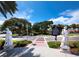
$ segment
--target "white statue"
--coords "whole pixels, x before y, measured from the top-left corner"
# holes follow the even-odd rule
[[[60,48],[64,50],[69,50],[69,46],[67,45],[68,37],[68,31],[66,25],[62,31],[63,38],[62,39],[61,43]]]
[[[12,36],[12,32],[8,29],[10,28],[6,28],[6,36],[5,40],[4,49],[11,48],[13,48]]]

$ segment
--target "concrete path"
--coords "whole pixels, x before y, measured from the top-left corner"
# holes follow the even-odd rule
[[[41,37],[43,38],[39,37],[41,38],[36,39],[35,45],[36,44],[34,47],[36,48],[31,52],[35,55],[39,55],[41,57],[75,57],[77,55],[73,55],[69,53],[61,51],[62,50],[58,49],[49,48],[46,41],[45,37]],[[39,42],[39,43],[38,44],[38,42]]]

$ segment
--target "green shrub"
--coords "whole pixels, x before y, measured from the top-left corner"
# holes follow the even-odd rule
[[[51,48],[59,48],[61,43],[58,41],[51,41],[53,42],[48,42],[48,46]]]
[[[13,43],[14,47],[22,47],[26,46],[31,43],[32,43],[32,41],[24,40],[19,40],[21,41],[15,40],[13,40]],[[5,41],[6,40],[0,40],[0,49],[4,49],[3,48]]]
[[[68,44],[70,48],[79,48],[79,41],[69,41]]]
[[[19,41],[15,40],[14,43],[14,47],[22,47],[26,46],[31,43],[32,43],[32,41],[22,40]]]
[[[62,42],[56,41],[51,41],[53,42],[48,42],[48,46],[51,48],[59,48],[61,43]],[[79,48],[79,41],[68,41],[67,43],[70,48]]]
[[[0,49],[3,49],[3,46],[5,42],[4,40],[0,39]]]
[[[5,42],[4,40],[0,40],[0,46],[3,46]]]
[[[32,41],[28,41],[28,44],[32,43]]]
[[[79,41],[76,42],[76,47],[79,48]]]

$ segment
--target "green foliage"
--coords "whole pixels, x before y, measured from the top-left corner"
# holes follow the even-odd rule
[[[32,43],[32,41],[24,40],[19,40],[21,41],[15,40],[13,40],[13,43],[14,47],[22,47],[27,46],[27,45]],[[0,49],[4,49],[3,48],[5,41],[0,39]]]
[[[15,40],[14,43],[14,47],[22,47],[26,46],[31,43],[32,43],[32,41],[22,40],[19,41]]]
[[[51,48],[59,48],[61,43],[62,42],[56,41],[50,41],[52,42],[48,42],[48,46]],[[67,43],[70,48],[79,48],[79,41],[68,41]]]
[[[10,19],[5,21],[2,26],[1,29],[2,30],[6,30],[4,29],[8,27],[10,30],[11,30],[13,34],[26,35],[27,35],[27,23],[28,25],[28,31],[30,34],[31,23],[24,19],[18,18],[12,18]]]
[[[72,24],[71,23],[70,28],[76,29],[76,27],[79,31],[79,24]]]
[[[53,23],[52,21],[44,21],[42,22],[36,23],[34,24],[32,30],[33,28],[33,33],[36,34],[49,34],[47,28],[48,30],[48,27],[50,24],[54,24]]]
[[[28,44],[27,41],[23,40],[21,41],[15,41],[14,43],[14,47],[22,47],[27,45]]]
[[[1,39],[0,40],[0,47],[4,45],[5,41]]]
[[[51,41],[53,42],[48,42],[48,46],[51,48],[59,48],[61,43],[58,41]]]
[[[71,33],[69,34],[67,35],[69,36],[79,36],[79,33]]]
[[[1,39],[0,40],[0,50],[3,49],[3,48],[5,41]]]
[[[78,26],[75,24],[71,24],[70,27],[72,27],[74,29]]]
[[[0,1],[0,12],[6,19],[7,17],[6,13],[7,14],[8,13],[12,15],[14,13],[16,13],[14,12],[18,9],[16,7],[17,5],[15,1]]]
[[[69,41],[68,44],[70,48],[79,48],[79,41]]]
[[[28,44],[32,43],[32,41],[28,41],[27,40]]]
[[[19,36],[16,34],[12,34],[12,36]]]

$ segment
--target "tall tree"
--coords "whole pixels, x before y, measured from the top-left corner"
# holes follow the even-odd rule
[[[79,24],[76,25],[76,26],[78,29],[79,31]]]
[[[64,27],[64,25],[62,24],[58,24],[57,26],[59,30],[59,36],[61,34],[62,30]]]
[[[24,19],[18,18],[12,18],[10,19],[5,21],[2,26],[2,30],[6,30],[4,29],[8,27],[9,29],[10,27],[10,30],[14,33],[16,33],[20,35],[20,34],[25,35],[27,34],[27,28],[29,33],[30,33],[30,31],[29,27],[31,27],[31,23]],[[28,29],[27,27],[28,24]]]
[[[0,12],[6,19],[7,17],[7,15],[5,14],[10,13],[12,16],[13,12],[14,14],[17,9],[16,7],[17,5],[15,1],[0,1]]]
[[[70,27],[74,29],[76,28],[76,24],[71,24]]]
[[[49,25],[54,23],[51,21],[42,21],[44,22],[35,23],[33,26],[33,31],[38,34],[48,34],[48,30],[47,30]]]

